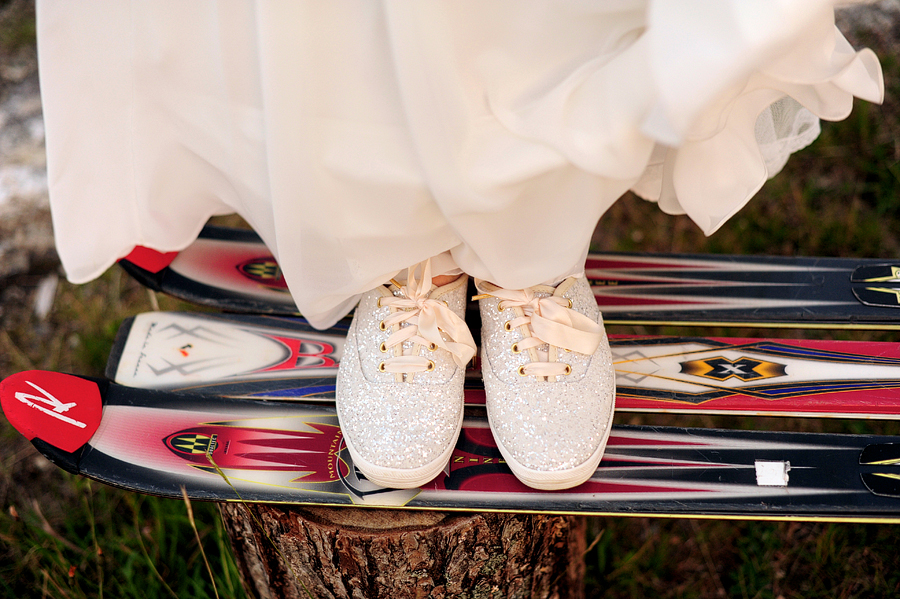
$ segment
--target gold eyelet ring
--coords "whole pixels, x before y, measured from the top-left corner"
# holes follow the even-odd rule
[[[386,353],[388,350],[385,342],[382,342],[379,348],[382,353]]]
[[[514,353],[520,353],[519,346],[518,348],[518,343],[513,343],[511,347],[511,351]]]
[[[508,332],[511,332],[513,329],[511,325],[511,321],[506,321],[504,325],[504,329]]]
[[[525,372],[525,366],[523,365],[517,369],[517,373],[521,376],[527,376]]]
[[[382,331],[386,331],[387,330],[387,326],[386,326],[384,321],[381,321],[379,325],[379,329]]]
[[[434,370],[435,368],[435,364],[433,361],[429,360],[428,363],[426,370],[428,372],[430,372]]]
[[[385,362],[381,362],[378,367],[379,372],[386,372],[385,366]]]
[[[434,342],[430,343],[427,349],[430,351],[435,351],[437,347],[437,346]]]
[[[382,298],[380,297],[378,298],[377,299],[377,308],[381,308],[382,306]]]
[[[501,303],[499,301],[496,307],[498,312],[502,313],[505,309],[504,307],[501,307]]]
[[[568,304],[568,308],[571,309],[573,308],[573,303],[571,299],[567,299]]]
[[[566,363],[565,368],[564,375],[570,375],[572,371],[572,369],[571,365],[567,364]]]

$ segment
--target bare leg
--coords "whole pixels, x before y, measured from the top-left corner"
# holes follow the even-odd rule
[[[432,278],[432,282],[435,286],[440,287],[450,283],[458,279],[460,275],[440,275]]]

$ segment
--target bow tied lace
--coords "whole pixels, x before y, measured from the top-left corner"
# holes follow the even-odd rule
[[[383,368],[386,372],[399,373],[409,373],[429,371],[434,368],[434,363],[426,357],[412,354],[415,344],[432,349],[440,348],[449,352],[458,366],[463,368],[476,352],[476,345],[465,321],[452,310],[444,301],[430,297],[432,285],[431,262],[428,260],[410,269],[407,283],[402,285],[393,280],[400,292],[400,296],[393,295],[380,298],[379,306],[391,307],[391,314],[384,319],[382,326],[386,329],[396,328],[384,343],[384,351],[390,352],[399,346],[401,351],[383,361]],[[421,267],[422,275],[420,280],[416,280],[415,271]]]
[[[559,376],[570,373],[570,365],[556,361],[557,348],[592,356],[602,341],[604,329],[600,324],[571,308],[571,303],[568,299],[553,295],[536,295],[533,288],[518,290],[503,289],[485,281],[476,280],[476,286],[481,295],[477,298],[494,297],[499,298],[498,309],[518,308],[521,314],[507,323],[507,330],[521,330],[525,337],[514,345],[514,352],[528,351],[534,360],[522,368],[522,374],[543,377]]]

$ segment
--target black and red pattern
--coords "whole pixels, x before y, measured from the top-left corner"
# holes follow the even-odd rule
[[[72,451],[63,451],[65,432],[43,426],[49,416],[33,409],[16,422],[29,430],[35,445],[65,470],[138,492],[178,497],[183,486],[191,498],[224,501],[285,502],[316,505],[349,504],[390,507],[604,514],[852,520],[900,522],[900,499],[895,492],[899,437],[758,432],[651,427],[614,427],[605,456],[594,476],[581,486],[563,491],[543,492],[524,487],[503,463],[483,416],[467,417],[462,435],[445,473],[419,490],[382,489],[364,479],[354,467],[342,441],[335,414],[331,406],[191,396],[110,385],[94,385],[104,400],[102,421],[87,443]],[[84,378],[31,371],[4,380],[0,392],[5,411],[17,401],[16,393],[30,393],[33,381],[64,404],[82,401],[66,390],[94,384]],[[784,479],[766,477],[764,464],[782,469]]]
[[[744,324],[756,326],[838,327],[899,329],[900,321],[900,264],[871,259],[672,254],[609,253],[589,255],[585,270],[608,324]],[[253,231],[206,226],[194,244],[176,256],[155,254],[145,248],[120,262],[125,269],[145,285],[192,302],[235,312],[291,315],[297,312],[273,256]]]

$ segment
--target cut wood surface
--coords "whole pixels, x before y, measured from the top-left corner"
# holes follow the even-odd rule
[[[349,508],[328,508],[232,503],[219,506],[249,595],[262,599],[319,597],[336,598],[454,598],[458,597],[583,598],[585,521],[582,517],[484,513],[479,514]]]

